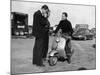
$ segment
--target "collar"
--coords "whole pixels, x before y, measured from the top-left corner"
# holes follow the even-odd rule
[[[42,15],[43,17],[42,11],[40,8],[40,12]]]

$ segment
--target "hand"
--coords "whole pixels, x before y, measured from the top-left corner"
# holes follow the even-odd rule
[[[59,29],[58,33],[61,33],[62,31],[63,30]]]
[[[47,28],[49,28],[49,25],[44,26]]]

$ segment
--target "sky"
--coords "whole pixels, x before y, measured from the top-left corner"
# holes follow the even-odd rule
[[[76,24],[87,24],[89,25],[89,29],[94,28],[95,26],[95,6],[91,6],[77,5],[61,4],[47,3],[39,3],[35,2],[21,1],[12,1],[11,10],[11,12],[19,12],[28,14],[28,25],[33,25],[33,16],[35,12],[41,8],[41,6],[45,4],[48,5],[49,8],[51,12],[50,15],[49,19],[51,26],[53,26],[59,24],[59,23],[61,19],[62,12],[67,12],[68,14],[68,19],[71,23],[73,28],[74,27],[75,27]]]

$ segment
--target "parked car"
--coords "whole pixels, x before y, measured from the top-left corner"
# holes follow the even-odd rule
[[[92,28],[90,31],[92,33],[93,33],[95,39],[96,37],[96,28]]]
[[[73,33],[72,38],[76,40],[92,40],[94,35],[92,35],[94,34],[90,32],[89,29],[83,28],[81,28],[79,29]]]
[[[11,15],[12,15],[11,22],[11,31],[12,35],[17,36],[21,36],[28,35],[28,14],[21,13],[17,12],[12,12]]]

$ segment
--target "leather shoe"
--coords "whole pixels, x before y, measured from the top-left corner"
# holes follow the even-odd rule
[[[45,65],[43,64],[39,65],[36,65],[40,67],[45,67]]]

